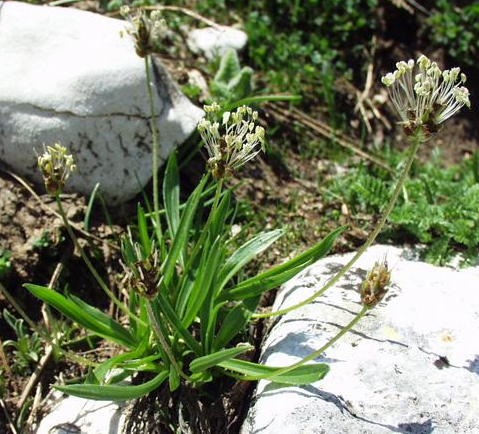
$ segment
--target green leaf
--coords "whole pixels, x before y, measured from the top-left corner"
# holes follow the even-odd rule
[[[182,251],[188,240],[189,233],[191,226],[201,195],[201,193],[209,177],[204,176],[197,187],[189,197],[179,223],[178,229],[175,236],[161,271],[162,273],[162,280],[165,287],[168,287],[174,272],[176,262],[181,251]]]
[[[190,367],[191,372],[196,373],[206,370],[215,366],[222,362],[235,357],[241,354],[254,348],[254,347],[248,344],[241,344],[235,347],[223,350],[204,356],[200,357],[196,359],[191,362]]]
[[[82,384],[62,386],[54,386],[55,389],[67,394],[87,399],[91,399],[103,401],[125,401],[138,398],[147,394],[153,390],[159,387],[168,376],[168,371],[163,371],[151,380],[140,385],[129,385],[125,386],[113,385],[96,385]]]
[[[252,259],[254,258],[266,249],[285,233],[281,230],[275,230],[273,231],[261,233],[249,241],[239,248],[228,258],[220,272],[218,278],[218,282],[217,290],[220,291],[229,280],[243,267]]]
[[[174,238],[178,228],[180,219],[180,197],[179,178],[176,154],[173,152],[168,159],[164,177],[163,190],[164,205],[166,213],[167,223],[171,233],[171,237]]]
[[[243,300],[260,295],[264,292],[278,287],[289,280],[303,270],[304,268],[313,263],[311,259],[293,268],[274,275],[266,276],[260,275],[249,279],[243,282],[224,293],[220,295],[217,300],[219,301],[234,300]]]
[[[146,217],[142,206],[138,203],[137,208],[138,229],[141,243],[144,251],[145,257],[149,257],[151,250],[151,245],[150,238],[148,233],[148,229]]]
[[[186,311],[182,322],[185,328],[188,328],[200,310],[208,295],[211,294],[211,287],[217,272],[222,254],[222,250],[220,247],[221,239],[218,237],[213,244],[208,250],[205,250],[205,256],[207,260],[203,262],[203,256],[198,271],[198,275],[196,276],[195,283],[190,293]]]
[[[274,376],[274,373],[285,368],[283,367],[271,367],[236,359],[230,359],[217,364],[226,369],[243,374],[244,377],[236,377],[248,380],[258,380],[266,377],[268,381],[282,384],[291,385],[306,385],[323,379],[329,371],[329,365],[319,363],[302,365],[288,372]]]
[[[210,229],[210,235],[213,240],[222,235],[224,230],[226,220],[230,211],[231,197],[231,191],[227,190],[224,195],[217,208],[212,218]]]
[[[146,350],[148,343],[148,334],[145,334],[141,342],[136,349],[130,352],[118,355],[113,357],[102,363],[94,369],[93,374],[96,379],[100,384],[104,379],[107,373],[120,363],[130,360],[140,358]]]
[[[89,200],[85,214],[84,221],[84,230],[88,232],[89,232],[89,223],[96,195],[98,190],[100,186],[99,182],[95,184],[95,185],[90,196]]]
[[[227,314],[216,336],[213,341],[212,349],[215,351],[228,345],[231,340],[239,333],[244,330],[245,326],[249,321],[259,302],[260,296],[252,298],[249,298],[236,306]]]
[[[172,325],[185,341],[185,342],[194,353],[198,355],[202,352],[201,346],[197,342],[183,325],[180,319],[175,312],[167,299],[164,294],[165,290],[165,287],[160,287],[158,297],[152,301],[152,306],[156,309],[160,310],[164,315],[170,324]]]
[[[217,301],[238,300],[256,296],[267,290],[277,287],[288,281],[310,264],[325,256],[330,250],[336,240],[344,230],[345,225],[331,232],[322,240],[314,246],[296,257],[261,274],[246,280],[220,295]]]
[[[170,392],[172,392],[176,390],[180,385],[181,381],[178,373],[173,365],[170,365],[169,380],[169,388]]]
[[[214,81],[227,84],[236,76],[240,74],[240,65],[237,53],[234,49],[229,49],[223,56],[221,59],[219,69],[217,73],[214,78]]]
[[[232,93],[234,99],[238,100],[246,97],[251,94],[252,90],[252,82],[253,70],[249,67],[244,67],[239,75],[231,80],[228,85],[228,87]]]
[[[55,291],[48,288],[32,284],[25,284],[24,287],[28,289],[32,294],[51,306],[70,319],[96,334],[102,337],[113,341],[121,345],[131,348],[136,346],[136,342],[129,332],[118,323],[97,309],[83,302],[82,307]]]

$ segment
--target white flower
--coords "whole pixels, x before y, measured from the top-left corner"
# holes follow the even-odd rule
[[[44,151],[44,154],[38,156],[38,166],[42,174],[47,192],[52,195],[54,195],[61,192],[70,174],[77,169],[72,155],[67,154],[66,148],[57,143],[52,146],[48,146]]]
[[[262,150],[264,151],[264,128],[254,123],[258,118],[258,113],[249,107],[243,106],[238,108],[235,112],[225,112],[222,117],[221,128],[219,122],[212,122],[206,119],[202,119],[197,127],[204,142],[209,157],[208,164],[210,170],[216,179],[227,177],[231,176],[234,171],[253,158]],[[205,106],[204,109],[207,114],[215,114],[221,109],[217,103],[214,103],[210,106]]]
[[[412,134],[420,127],[426,138],[437,131],[440,125],[465,105],[470,108],[469,93],[467,88],[461,85],[465,83],[466,76],[460,73],[460,68],[441,71],[437,64],[422,54],[415,63],[412,59],[407,62],[401,61],[396,64],[396,70],[385,75],[381,81],[387,86],[391,99],[401,119],[401,123],[407,134]]]
[[[156,10],[151,13],[149,18],[143,9],[137,10],[133,16],[128,6],[122,6],[120,9],[120,14],[126,19],[129,24],[125,32],[131,36],[135,44],[135,48],[139,57],[144,57],[158,50],[161,41],[167,28],[165,20],[163,19],[160,11]]]

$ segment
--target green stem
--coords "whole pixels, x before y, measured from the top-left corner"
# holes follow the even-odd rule
[[[413,136],[413,142],[406,162],[389,201],[378,223],[373,231],[364,243],[349,262],[318,291],[303,301],[290,307],[274,312],[259,314],[254,314],[252,318],[265,318],[284,314],[308,304],[315,299],[323,294],[327,290],[336,284],[350,269],[362,255],[373,243],[385,224],[394,206],[406,180],[411,167],[419,147],[422,142],[422,136],[418,133]]]
[[[315,351],[309,355],[305,357],[295,364],[291,365],[267,375],[257,376],[249,376],[241,377],[241,379],[246,380],[253,381],[263,379],[273,379],[288,372],[297,368],[303,365],[307,362],[313,360],[321,355],[328,349],[333,345],[343,336],[355,326],[364,316],[370,309],[368,306],[363,306],[362,310],[356,315],[350,323],[346,325],[343,329],[324,345],[319,349]]]
[[[151,307],[151,303],[147,302],[146,306],[148,315],[150,319],[152,326],[157,336],[164,351],[167,355],[169,360],[177,372],[181,377],[187,381],[192,382],[190,377],[185,374],[181,369],[168,344],[164,335],[163,334]]]
[[[153,89],[150,74],[150,56],[148,55],[144,57],[145,65],[145,69],[150,111],[150,126],[152,134],[153,144],[152,155],[153,153],[152,160],[153,196],[154,219],[157,238],[159,242],[162,240],[162,232],[160,222],[159,195],[158,166],[159,140],[158,132],[156,126],[156,121],[153,96]]]
[[[133,319],[142,325],[147,327],[147,324],[129,310],[114,294],[107,286],[102,279],[80,245],[77,238],[70,225],[63,208],[58,192],[55,196],[59,212],[69,235],[72,240],[75,247],[79,252],[83,260],[91,273],[98,284],[114,303],[117,307],[129,317]]]

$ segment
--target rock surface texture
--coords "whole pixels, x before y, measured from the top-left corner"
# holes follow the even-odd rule
[[[232,27],[224,26],[218,26],[216,27],[208,27],[194,30],[188,35],[187,44],[190,50],[197,54],[203,54],[206,58],[211,60],[216,56],[223,56],[229,49],[233,49],[239,51],[243,49],[247,42],[247,34],[241,30]]]
[[[105,401],[95,401],[74,397],[61,398],[61,394],[56,393],[52,403],[51,411],[47,416],[43,418],[35,434],[120,434],[125,418],[124,410],[125,404]]]
[[[79,171],[68,181],[69,190],[89,194],[96,183],[101,182],[100,190],[109,202],[115,204],[133,197],[151,177],[151,133],[149,125],[149,107],[143,59],[136,56],[131,38],[120,38],[119,34],[126,22],[71,8],[36,6],[18,2],[0,2],[0,160],[20,174],[40,183],[34,149],[41,154],[43,144],[48,145],[58,142],[69,149],[76,159]],[[160,134],[160,157],[163,161],[175,146],[183,142],[194,130],[203,112],[189,102],[172,81],[159,61],[155,60],[151,73],[154,89],[154,101],[157,124]]]
[[[308,306],[286,314],[275,323],[263,347],[262,362],[275,366],[289,365],[319,348],[349,322],[360,309],[358,287],[373,263],[386,257],[392,272],[392,283],[384,300],[344,337],[317,360],[329,363],[331,371],[322,381],[303,387],[280,387],[262,380],[259,384],[241,434],[384,434],[388,433],[437,434],[454,434],[479,433],[479,267],[459,271],[449,268],[441,268],[409,259],[408,252],[394,247],[376,246],[369,250],[338,284]],[[329,257],[308,268],[281,290],[274,306],[275,310],[295,304],[312,294],[350,259],[351,255]]]

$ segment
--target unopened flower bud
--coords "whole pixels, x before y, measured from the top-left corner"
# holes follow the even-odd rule
[[[387,291],[387,287],[390,282],[390,271],[389,273],[387,262],[383,260],[383,263],[376,262],[373,267],[368,273],[366,278],[361,285],[360,293],[362,302],[366,307],[372,308],[378,304],[383,298]]]

